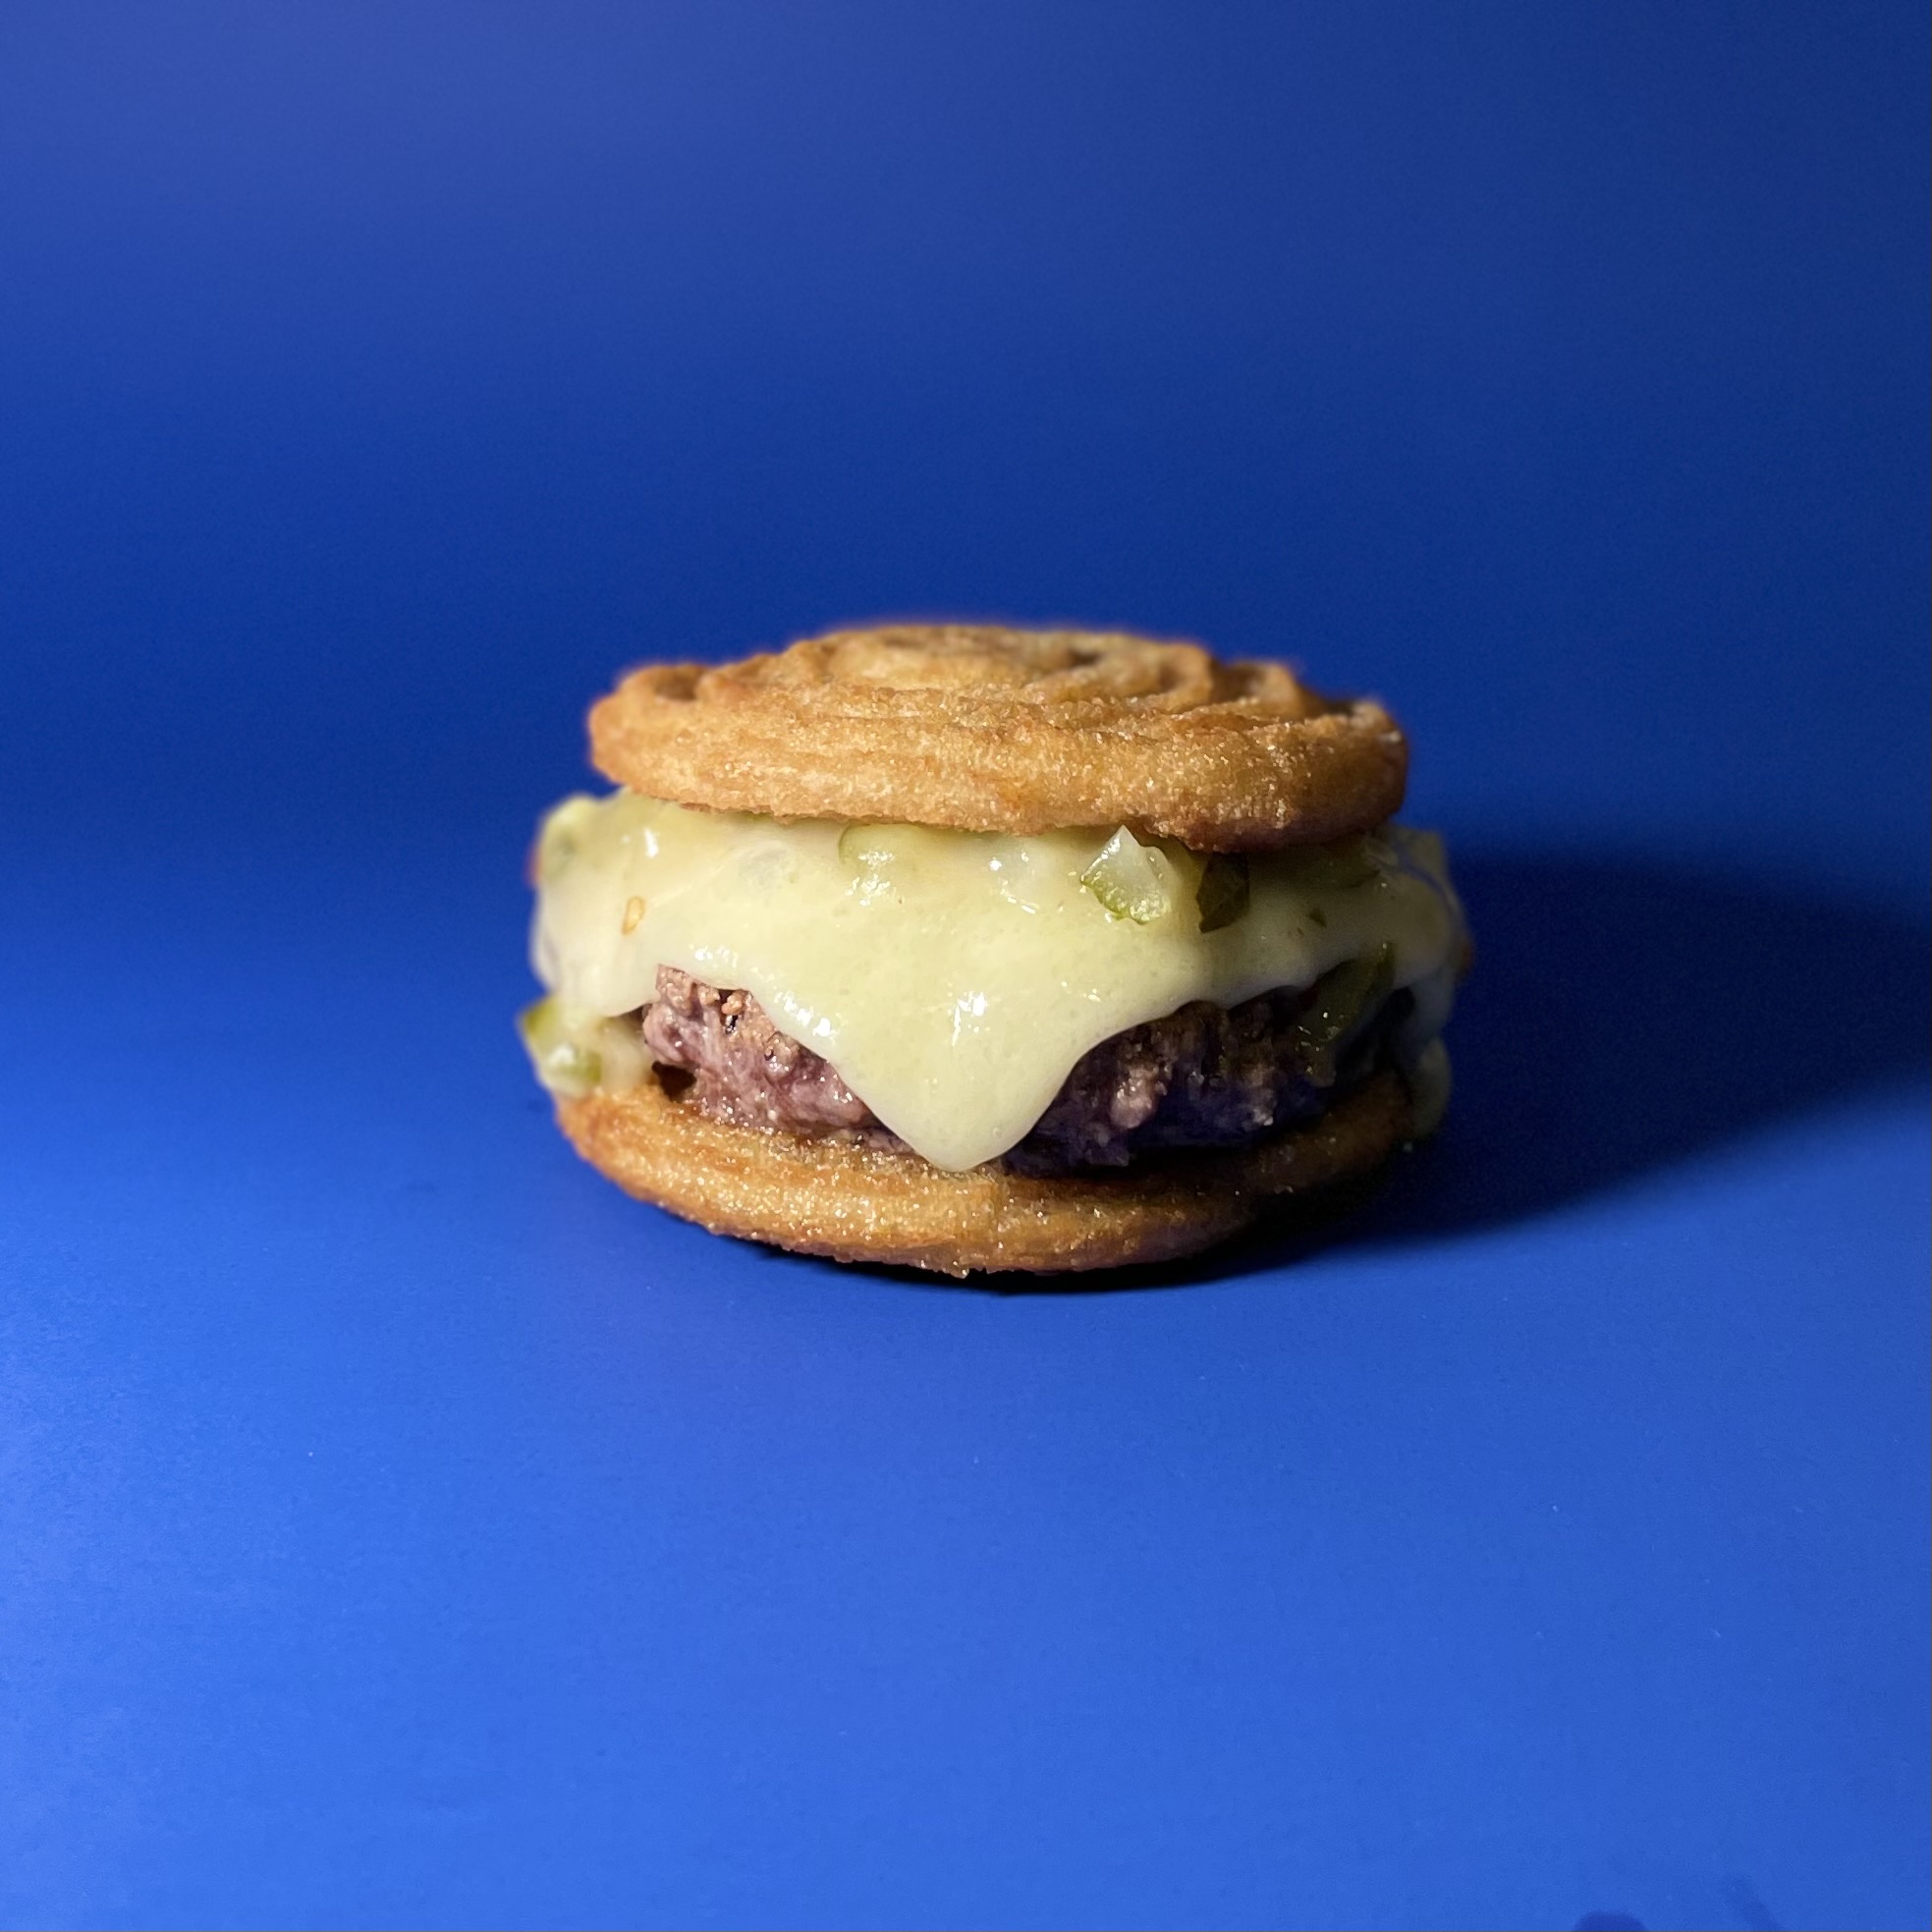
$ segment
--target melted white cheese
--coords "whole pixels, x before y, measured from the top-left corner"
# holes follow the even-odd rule
[[[1110,913],[1083,879],[1111,836],[1091,829],[1025,838],[902,826],[857,826],[700,811],[620,791],[603,800],[570,799],[545,821],[532,953],[537,974],[554,993],[564,1025],[584,1028],[649,1002],[659,966],[672,966],[715,986],[748,989],[780,1027],[828,1060],[882,1123],[937,1167],[966,1170],[1004,1152],[1030,1131],[1080,1057],[1103,1039],[1199,999],[1232,1006],[1272,988],[1304,986],[1343,962],[1391,947],[1395,984],[1415,989],[1417,1010],[1406,1044],[1416,1050],[1446,1019],[1461,943],[1461,918],[1434,836],[1392,827],[1340,859],[1321,851],[1252,856],[1246,912],[1205,933],[1194,895],[1201,861],[1176,846],[1128,854],[1156,882],[1146,922]],[[603,1073],[605,1086],[638,1077],[635,1064]]]

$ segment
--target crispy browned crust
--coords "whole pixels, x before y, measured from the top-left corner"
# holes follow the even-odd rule
[[[777,815],[917,823],[1017,834],[1127,824],[1143,836],[1173,836],[1199,850],[1237,851],[1331,841],[1375,827],[1399,808],[1406,781],[1407,744],[1392,718],[1373,700],[1327,700],[1278,663],[1220,663],[1199,645],[1120,635],[956,626],[906,626],[829,635],[729,666],[656,665],[634,672],[589,714],[593,762],[629,789],[691,805]]]
[[[1249,1226],[1276,1197],[1313,1191],[1371,1170],[1410,1133],[1412,1116],[1408,1092],[1397,1074],[1383,1073],[1341,1101],[1321,1120],[1241,1152],[1194,1156],[1107,1179],[1029,1179],[983,1168],[958,1174],[936,1169],[915,1156],[724,1125],[669,1095],[653,1078],[627,1092],[558,1101],[558,1121],[582,1157],[629,1191],[716,1232],[850,1261],[908,1265],[954,1275],[977,1271],[1069,1272],[1170,1259],[1198,1252]]]

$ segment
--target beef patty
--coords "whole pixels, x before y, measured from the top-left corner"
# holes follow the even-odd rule
[[[1140,1155],[1164,1149],[1241,1147],[1282,1127],[1311,1120],[1380,1061],[1390,1033],[1412,1004],[1405,991],[1390,995],[1388,955],[1340,966],[1307,990],[1268,992],[1229,1009],[1201,1001],[1115,1035],[1082,1055],[1037,1124],[1003,1159],[1016,1172],[1034,1175],[1125,1166]],[[811,1135],[833,1134],[895,1150],[905,1149],[826,1060],[776,1027],[753,997],[742,989],[719,990],[672,967],[661,967],[652,1002],[639,1013],[644,1045],[658,1065],[690,1076],[690,1097],[705,1114],[734,1125]]]

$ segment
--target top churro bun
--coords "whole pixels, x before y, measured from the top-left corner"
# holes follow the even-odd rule
[[[603,774],[631,791],[688,805],[783,817],[884,821],[1027,836],[1065,828],[1129,826],[1137,836],[1174,838],[1200,852],[1246,852],[1327,843],[1380,826],[1403,801],[1407,743],[1392,717],[1373,699],[1332,699],[1310,690],[1281,663],[1219,661],[1198,644],[1117,634],[957,625],[901,625],[826,635],[724,666],[653,665],[632,672],[590,713],[592,758]]]

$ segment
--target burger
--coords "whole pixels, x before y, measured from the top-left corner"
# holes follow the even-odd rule
[[[592,761],[617,790],[565,800],[543,821],[533,854],[533,966],[548,994],[522,1016],[523,1038],[564,1132],[584,1158],[626,1190],[715,1232],[836,1258],[944,1271],[1074,1272],[1175,1258],[1224,1241],[1285,1199],[1334,1189],[1435,1129],[1449,1094],[1442,1033],[1468,952],[1464,924],[1437,838],[1394,823],[1408,772],[1406,739],[1378,702],[1321,696],[1279,662],[1221,662],[1199,645],[1115,634],[969,626],[899,626],[827,635],[720,667],[660,663],[632,672],[589,714]]]

